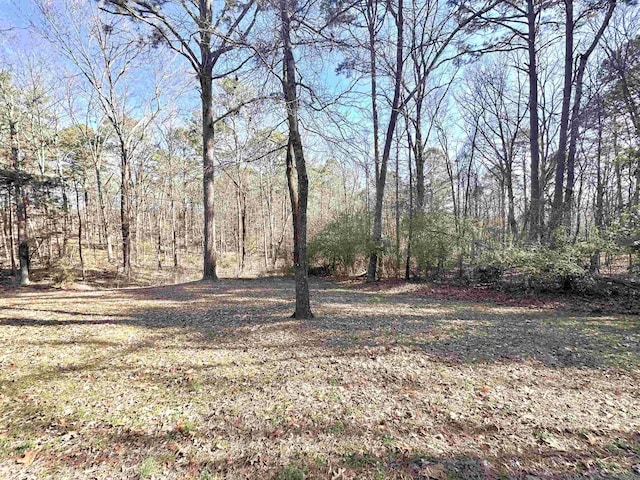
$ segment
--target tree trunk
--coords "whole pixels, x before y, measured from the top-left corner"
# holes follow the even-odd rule
[[[263,256],[265,273],[269,268],[269,247],[268,249],[269,241],[267,227],[267,222],[265,208],[266,199],[266,195],[263,180],[263,174],[260,170],[260,197],[261,217],[262,229],[263,251]]]
[[[212,74],[214,61],[211,50],[211,39],[212,33],[210,29],[212,24],[212,0],[200,0],[199,5],[200,24],[205,27],[200,29],[200,41],[201,65],[198,73],[201,87],[202,118],[203,158],[203,201],[204,211],[203,238],[204,242],[203,249],[203,280],[217,281],[215,240],[216,238],[215,226],[214,151],[214,120]]]
[[[61,168],[58,163],[58,173],[61,189],[62,200],[63,218],[63,226],[62,251],[60,252],[61,256],[66,256],[67,252],[67,248],[69,236],[70,223],[69,214],[69,206],[67,193],[66,188],[66,183],[64,180]]]
[[[75,191],[77,212],[78,226],[77,236],[79,253],[79,258],[81,270],[81,277],[84,282],[85,279],[85,270],[83,252],[82,246],[83,224],[82,216],[79,202],[80,196],[77,181],[74,181],[74,185]]]
[[[513,164],[509,163],[505,180],[506,182],[508,201],[508,220],[512,241],[518,239],[518,230],[515,213],[515,199],[513,185],[513,175],[511,165]]]
[[[529,232],[529,240],[536,243],[540,241],[542,203],[539,174],[540,166],[539,125],[538,104],[538,82],[536,48],[536,26],[537,14],[534,0],[527,0],[528,42],[527,40],[528,57],[529,97],[530,143],[530,168],[531,172],[530,185],[531,186],[529,220],[530,225]]]
[[[564,68],[563,97],[559,130],[559,138],[558,149],[556,153],[556,163],[554,193],[552,208],[549,224],[549,235],[558,227],[562,219],[563,205],[563,190],[565,169],[567,157],[567,147],[569,123],[569,116],[571,108],[572,87],[573,75],[573,44],[574,37],[573,0],[564,0],[565,8],[565,49]]]
[[[15,255],[15,242],[13,224],[13,208],[11,204],[11,196],[9,192],[6,199],[5,207],[8,211],[9,233],[9,245],[11,257],[12,276],[16,277],[17,273],[17,265]]]
[[[96,179],[96,186],[98,198],[100,214],[101,226],[107,249],[107,259],[109,263],[113,263],[113,248],[111,238],[109,231],[102,186],[101,176],[99,167],[96,163],[95,169]]]
[[[394,134],[399,113],[399,109],[404,59],[403,55],[403,30],[404,26],[403,9],[403,0],[399,0],[397,12],[395,16],[395,20],[397,31],[396,54],[396,63],[394,75],[394,94],[391,107],[391,111],[387,128],[384,147],[379,167],[376,172],[376,200],[374,212],[374,216],[373,233],[372,238],[375,250],[371,253],[367,273],[367,281],[370,282],[376,281],[378,266],[378,254],[381,247],[382,237],[382,217],[383,211],[384,191],[386,182],[387,168]]]
[[[201,94],[203,122],[203,158],[204,226],[203,280],[217,280],[216,265],[215,236],[214,183],[214,119],[213,104],[211,70],[202,73],[200,78],[202,90]]]
[[[7,221],[6,216],[6,211],[7,207],[5,202],[4,208],[2,212],[2,228],[0,231],[2,246],[4,253],[4,260],[8,262],[10,261],[10,256],[7,241],[6,225]],[[6,201],[6,196],[5,199]]]
[[[399,162],[400,150],[399,139],[396,144],[395,175],[395,236],[395,240],[396,278],[400,277],[399,276],[401,260],[400,247],[400,214],[399,181]]]
[[[170,192],[171,201],[170,199],[171,219],[172,243],[172,249],[173,263],[175,269],[179,266],[178,257],[178,253],[176,221],[175,202],[173,187],[172,184]]]
[[[296,294],[296,304],[293,318],[300,319],[314,318],[310,305],[310,297],[308,277],[307,238],[307,221],[308,179],[303,147],[298,122],[298,104],[295,60],[291,43],[291,23],[287,0],[280,0],[280,9],[283,46],[283,91],[286,104],[289,133],[289,141],[286,160],[287,166],[287,175],[293,219],[294,239],[294,259]],[[294,160],[295,166],[296,178],[294,178],[293,170]]]
[[[405,280],[409,281],[410,277],[411,255],[411,251],[413,236],[413,219],[414,215],[413,206],[413,176],[412,169],[411,146],[411,138],[409,134],[407,136],[409,144],[408,155],[408,162],[407,162],[409,174],[409,223],[407,241],[407,248],[405,268]]]
[[[606,29],[612,17],[617,2],[611,1],[608,6],[608,8],[602,23],[588,48],[580,57],[576,74],[575,85],[575,93],[572,111],[570,137],[567,158],[567,176],[564,201],[564,210],[565,222],[570,232],[571,225],[573,194],[575,178],[575,162],[579,129],[581,122],[580,116],[581,110],[581,102],[583,90],[583,82],[588,60],[590,56],[595,49]]]
[[[424,168],[425,164],[423,142],[422,135],[421,116],[420,109],[416,114],[416,128],[415,130],[416,134],[414,146],[414,152],[416,169],[415,173],[416,191],[416,208],[419,213],[424,213],[425,205],[425,179]]]
[[[121,186],[120,193],[121,207],[120,211],[121,221],[122,245],[122,266],[125,274],[128,278],[131,273],[131,228],[130,230],[131,216],[130,175],[130,167],[128,155],[123,139],[121,145]]]
[[[10,121],[9,126],[12,162],[18,177],[15,188],[16,212],[18,243],[18,253],[20,268],[20,285],[25,286],[30,284],[29,273],[30,275],[30,260],[28,240],[27,221],[27,196],[20,169],[19,151],[16,126],[15,122]]]

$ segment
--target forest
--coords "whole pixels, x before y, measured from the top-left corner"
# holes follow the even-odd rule
[[[0,475],[9,478],[420,478],[637,478],[640,474],[639,394],[640,329],[640,10],[634,0],[0,0],[0,367]],[[544,419],[558,393],[567,403]],[[589,412],[578,409],[585,402],[604,405]],[[83,387],[89,400],[80,402],[76,389]]]

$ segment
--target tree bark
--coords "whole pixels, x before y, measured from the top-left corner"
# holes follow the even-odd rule
[[[28,200],[24,182],[21,175],[16,123],[10,119],[9,126],[9,132],[11,148],[11,155],[14,169],[18,176],[15,188],[16,212],[18,243],[18,253],[20,269],[20,285],[25,286],[30,284],[29,273],[30,275],[30,258],[28,241],[27,220],[27,204]]]
[[[378,252],[381,247],[382,237],[382,221],[384,194],[388,163],[399,112],[400,96],[402,84],[402,74],[404,62],[403,43],[404,40],[403,35],[404,21],[403,12],[403,0],[399,0],[395,20],[397,32],[396,43],[396,62],[394,76],[394,94],[391,107],[391,112],[385,138],[385,142],[379,169],[376,167],[376,199],[374,213],[373,233],[372,238],[375,250],[371,253],[367,273],[367,282],[376,282],[378,270]]]
[[[280,0],[281,32],[283,43],[283,66],[284,72],[282,84],[286,106],[289,131],[289,140],[286,159],[287,169],[287,175],[293,219],[294,239],[294,258],[296,297],[296,304],[293,318],[300,319],[314,318],[311,310],[308,274],[307,243],[307,222],[308,180],[305,157],[298,122],[298,104],[295,60],[291,42],[291,23],[288,0]],[[294,179],[293,167],[294,163],[296,175]]]
[[[556,153],[556,161],[554,194],[551,214],[549,222],[549,235],[558,227],[562,218],[563,206],[563,190],[565,169],[567,157],[567,149],[569,122],[569,117],[571,109],[571,104],[573,76],[573,62],[574,54],[573,50],[574,36],[573,0],[564,0],[565,8],[565,51],[564,66],[563,97],[559,130],[559,138],[558,149]]]
[[[203,280],[217,281],[216,265],[215,233],[215,202],[214,175],[215,171],[214,162],[214,126],[215,114],[213,108],[213,90],[212,79],[214,59],[211,50],[211,29],[213,11],[212,0],[199,0],[200,28],[200,47],[201,61],[199,75],[201,90],[202,114],[203,164],[204,241],[203,262]]]
[[[201,89],[203,132],[203,165],[204,217],[204,242],[203,265],[203,280],[217,280],[216,265],[215,236],[215,216],[214,201],[215,197],[214,182],[214,119],[211,71],[201,72]]]
[[[530,145],[530,168],[531,172],[530,185],[531,186],[529,220],[530,225],[529,232],[529,240],[535,243],[540,242],[541,226],[542,202],[539,176],[540,166],[540,160],[538,98],[538,80],[536,50],[536,27],[537,14],[534,0],[527,0],[527,12],[528,34],[527,40],[528,60],[529,95]]]

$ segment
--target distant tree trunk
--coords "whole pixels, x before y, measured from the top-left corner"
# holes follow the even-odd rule
[[[90,216],[90,212],[91,204],[89,194],[83,177],[82,190],[83,203],[84,223],[84,239],[87,243],[91,241],[90,232],[90,227],[91,223]]]
[[[409,185],[409,224],[407,240],[407,248],[405,268],[405,280],[410,280],[411,253],[411,249],[413,237],[413,219],[414,215],[413,206],[413,178],[412,169],[411,146],[411,138],[409,134],[407,137],[409,142],[408,157]]]
[[[158,270],[162,270],[162,222],[161,213],[159,210],[156,215],[156,229],[157,233],[156,238],[156,245],[157,267]]]
[[[29,273],[30,275],[30,260],[28,240],[27,209],[27,196],[20,168],[19,151],[16,124],[14,121],[9,121],[9,133],[11,149],[11,155],[14,169],[18,175],[18,178],[15,187],[16,211],[18,242],[18,254],[20,266],[20,285],[25,286],[30,284]]]
[[[113,250],[111,238],[109,231],[103,192],[100,170],[98,165],[95,166],[96,184],[100,215],[100,221],[104,239],[105,239],[107,251],[107,259],[109,263],[113,263]]]
[[[77,234],[79,258],[81,270],[81,277],[84,282],[85,279],[85,266],[84,261],[82,244],[83,228],[83,221],[80,206],[80,196],[78,186],[78,182],[74,179],[74,185],[76,201],[77,212],[78,228]]]
[[[564,0],[565,10],[565,48],[564,69],[563,96],[559,130],[559,136],[558,149],[556,153],[556,163],[554,192],[551,215],[549,221],[549,233],[551,234],[559,225],[562,218],[563,206],[563,194],[564,178],[567,155],[567,149],[569,122],[569,117],[571,109],[571,100],[573,87],[574,37],[573,0]]]
[[[238,277],[243,272],[245,267],[246,249],[246,195],[241,179],[239,168],[240,164],[238,164],[237,180],[235,181],[236,191],[236,226],[237,234],[236,239],[237,273]]]
[[[171,220],[172,248],[173,264],[175,269],[179,266],[178,257],[177,231],[176,227],[176,223],[175,200],[174,195],[173,184],[171,184],[170,191],[170,198]]]
[[[4,203],[4,208],[2,212],[2,228],[0,231],[2,238],[2,247],[4,251],[4,259],[9,263],[10,259],[9,249],[7,243],[7,220],[6,216],[7,210],[7,206],[6,197],[4,197],[5,202]]]
[[[510,232],[512,239],[515,240],[518,238],[518,230],[515,213],[515,199],[513,185],[513,179],[512,164],[510,161],[507,166],[507,169],[505,178],[507,191],[508,203],[508,220]]]
[[[130,183],[131,175],[128,154],[123,138],[121,141],[121,180],[120,197],[121,203],[120,208],[122,243],[122,265],[125,276],[129,277],[131,273],[131,206]]]
[[[12,276],[16,277],[17,271],[16,261],[15,254],[15,243],[13,225],[13,208],[11,204],[11,191],[7,195],[5,203],[5,208],[8,212],[8,225],[9,241],[9,245],[11,260]]]
[[[263,249],[263,256],[265,273],[269,268],[269,254],[270,252],[269,245],[272,244],[272,237],[270,237],[267,228],[267,214],[265,210],[265,204],[267,204],[266,194],[263,179],[263,175],[260,171],[260,192],[261,196],[260,200],[261,212],[262,229]]]
[[[416,180],[416,207],[417,211],[423,213],[425,208],[425,181],[424,166],[425,164],[421,122],[421,113],[420,111],[421,107],[420,105],[416,115],[416,122],[414,151],[416,170],[415,174]]]
[[[505,181],[504,177],[500,177],[498,181],[500,194],[498,204],[500,219],[500,229],[501,243],[506,246],[506,241],[507,233],[506,235],[508,221],[506,217],[505,198]]]
[[[188,214],[188,202],[186,198],[184,198],[183,203],[182,219],[183,223],[183,237],[184,249],[185,257],[188,257],[189,251],[189,237]]]
[[[603,181],[602,166],[602,145],[603,135],[602,106],[601,99],[599,99],[597,107],[597,145],[596,168],[596,189],[595,212],[594,218],[597,235],[600,235],[602,227],[604,226],[604,210],[605,182]],[[600,267],[600,260],[601,252],[598,250],[593,253],[590,263],[590,269],[592,273],[599,273]]]
[[[69,235],[70,220],[69,217],[69,206],[67,193],[66,188],[66,183],[64,179],[60,165],[58,163],[58,175],[60,183],[62,200],[63,220],[62,218],[63,223],[62,234],[63,235],[62,242],[62,247],[61,256],[66,256],[67,252],[67,247]]]
[[[383,211],[384,191],[386,182],[387,168],[398,117],[402,84],[402,72],[404,63],[403,42],[403,30],[404,26],[403,5],[403,0],[398,0],[397,11],[394,15],[397,32],[396,53],[396,63],[393,81],[394,85],[394,93],[392,102],[390,115],[385,138],[385,142],[379,168],[376,168],[376,199],[374,213],[373,233],[372,238],[375,250],[371,253],[367,273],[367,281],[372,282],[376,281],[378,270],[378,255],[382,240],[382,217]]]
[[[242,231],[241,240],[241,267],[243,272],[245,268],[246,258],[247,227],[247,203],[246,192],[243,190],[241,193],[241,206],[242,210],[241,215],[241,233]]]
[[[540,241],[541,227],[542,203],[539,174],[540,168],[540,158],[538,100],[538,80],[536,50],[536,24],[537,16],[535,0],[527,0],[527,11],[528,33],[527,40],[528,60],[527,71],[529,79],[529,109],[530,131],[530,165],[531,175],[530,182],[531,186],[529,220],[529,240],[536,243]]]
[[[307,243],[307,221],[308,179],[302,141],[299,129],[299,123],[296,72],[295,60],[291,42],[291,22],[289,11],[288,0],[280,0],[281,32],[283,43],[283,67],[284,73],[282,81],[287,113],[287,119],[289,130],[289,140],[286,157],[287,175],[293,220],[294,240],[294,260],[296,291],[296,305],[293,317],[297,319],[305,319],[314,318],[311,310],[308,274]],[[294,162],[296,176],[294,177]]]

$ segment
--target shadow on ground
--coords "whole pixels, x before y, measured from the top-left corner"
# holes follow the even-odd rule
[[[431,301],[423,296],[400,295],[396,296],[347,289],[323,280],[313,282],[313,296],[316,318],[292,324],[288,317],[293,308],[293,283],[280,277],[254,280],[224,280],[219,283],[195,282],[169,286],[104,292],[66,292],[60,302],[69,309],[54,308],[46,305],[47,299],[60,299],[59,291],[41,291],[27,297],[36,301],[25,306],[23,290],[9,298],[11,306],[0,305],[0,326],[120,325],[125,324],[152,329],[185,329],[204,334],[193,338],[202,348],[227,346],[231,348],[255,329],[268,327],[310,330],[324,332],[316,341],[329,348],[369,347],[399,345],[420,349],[434,358],[465,363],[535,360],[552,367],[575,367],[598,368],[612,366],[630,369],[640,364],[640,318],[635,316],[609,316],[601,314],[579,314],[566,310],[553,311],[467,302]],[[95,301],[107,302],[107,311],[93,311],[90,305]],[[23,316],[19,312],[29,312],[33,315]],[[289,348],[305,346],[292,344]]]
[[[84,292],[33,289],[13,290],[0,300],[0,358],[4,372],[0,377],[0,475],[21,479],[25,472],[18,460],[28,449],[38,449],[37,473],[75,479],[93,467],[95,478],[133,478],[143,476],[143,460],[153,459],[156,476],[163,478],[315,478],[518,479],[637,478],[640,448],[637,405],[629,403],[638,379],[635,370],[640,363],[640,321],[637,317],[590,315],[482,303],[434,301],[423,296],[395,295],[350,289],[320,279],[312,282],[315,319],[292,321],[294,282],[281,277],[252,280],[224,280],[217,283],[196,282],[163,287]],[[603,398],[582,397],[581,386]],[[535,394],[546,395],[537,411]],[[595,402],[588,409],[581,402]]]

